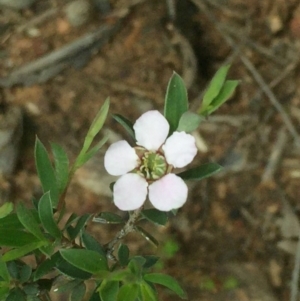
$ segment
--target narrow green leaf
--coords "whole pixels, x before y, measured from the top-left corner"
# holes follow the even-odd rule
[[[201,180],[205,178],[209,177],[215,174],[221,170],[222,168],[223,167],[216,163],[208,163],[202,165],[177,174],[177,176],[181,177],[184,180]]]
[[[178,127],[176,130],[180,132],[181,131],[187,132],[188,133],[193,131],[197,129],[202,121],[205,119],[204,117],[198,114],[188,111],[181,116]]]
[[[67,279],[64,282],[64,280],[59,283],[57,288],[54,290],[59,293],[63,293],[68,292],[68,293],[76,286],[81,283],[82,283],[82,280],[80,279],[71,280]]]
[[[88,233],[85,231],[83,231],[81,237],[83,243],[86,248],[86,249],[98,252],[98,253],[104,257],[106,257],[106,254],[104,249],[97,240]]]
[[[71,293],[70,300],[71,301],[82,301],[85,295],[86,291],[86,285],[82,282],[73,288],[73,289]]]
[[[95,155],[107,141],[108,140],[108,136],[104,136],[97,144],[88,151],[81,156],[79,160],[78,158],[76,161],[75,167],[73,168],[77,169],[83,165]]]
[[[172,277],[171,276],[159,273],[150,273],[152,274],[148,274],[144,275],[144,279],[147,281],[164,286],[171,290],[183,299],[187,299],[187,295],[185,291],[184,291],[176,280]]]
[[[228,71],[229,71],[230,65],[225,65],[220,68],[215,74],[210,83],[204,95],[201,108],[204,110],[208,107],[211,103],[219,94],[225,82]]]
[[[68,228],[68,233],[71,240],[73,240],[75,239],[86,224],[89,219],[90,219],[91,215],[92,214],[85,214],[79,218],[75,227],[73,228]]]
[[[230,98],[233,94],[235,90],[239,83],[239,81],[235,80],[229,80],[225,82],[219,94],[203,112],[201,110],[201,114],[205,116],[209,115],[216,110]]]
[[[78,215],[74,213],[72,213],[69,217],[64,227],[64,230],[74,222],[78,219]]]
[[[119,248],[118,249],[118,256],[119,262],[121,265],[122,266],[127,266],[129,259],[129,250],[128,246],[124,244],[120,244]]]
[[[105,224],[117,224],[124,223],[124,221],[122,217],[114,213],[108,212],[101,212],[99,215],[93,218],[93,222]]]
[[[39,265],[38,266],[34,273],[34,278],[33,276],[35,282],[41,278],[46,275],[51,271],[53,270],[56,265],[56,263],[54,259],[47,259],[44,261]]]
[[[55,167],[55,171],[57,182],[59,192],[62,193],[65,189],[69,180],[69,160],[67,154],[63,148],[59,145],[55,143],[51,143],[51,146],[52,152],[54,156]]]
[[[137,297],[139,293],[139,287],[137,284],[133,283],[129,284],[126,284],[122,286],[119,290],[116,301],[135,300],[136,300]]]
[[[135,133],[134,131],[132,122],[127,119],[121,115],[117,114],[112,114],[112,116],[119,124],[123,126],[123,127],[131,137],[135,140]]]
[[[13,203],[9,202],[4,203],[1,207],[0,205],[0,219],[1,219],[9,215],[13,210]]]
[[[20,221],[25,228],[26,229],[40,240],[45,240],[44,236],[41,230],[40,229],[39,225],[34,216],[31,210],[27,209],[23,203],[19,203],[17,206],[17,215]]]
[[[62,257],[68,262],[74,266],[84,271],[94,274],[103,270],[107,270],[107,263],[106,258],[102,256],[97,252],[89,250],[83,249],[65,249],[59,251]]]
[[[101,284],[98,290],[102,301],[116,301],[119,290],[119,282],[117,281],[108,281],[105,279],[104,279]]]
[[[3,260],[1,254],[0,255],[0,276],[4,281],[8,282],[10,281],[10,277],[6,264]]]
[[[47,191],[41,198],[39,202],[38,211],[41,222],[45,229],[45,230],[49,232],[53,237],[58,239],[61,238],[62,234],[57,225],[54,219],[53,214],[52,204],[49,191],[48,193]]]
[[[99,132],[102,128],[107,116],[109,108],[110,102],[108,97],[97,114],[90,127],[84,141],[83,147],[80,153],[81,154],[85,154],[89,148],[93,141],[95,137]]]
[[[188,102],[187,91],[184,83],[182,79],[178,74],[174,72],[168,84],[165,100],[164,112],[164,116],[165,116],[170,125],[170,134],[172,134],[177,128],[181,117],[183,113],[185,113],[188,109]]]
[[[145,239],[156,247],[158,247],[159,244],[157,240],[149,233],[145,230],[139,226],[136,226],[134,227],[136,231],[140,233]]]
[[[59,197],[59,191],[56,178],[55,173],[48,155],[46,149],[42,143],[38,138],[36,138],[35,147],[35,159],[37,171],[40,180],[42,185],[43,191],[45,193],[49,191],[50,191],[51,194],[52,204],[53,207],[56,207]]]
[[[15,247],[21,247],[28,244],[37,242],[38,240],[35,236],[20,229],[13,229],[9,228],[5,229],[6,228],[0,228],[0,245],[2,246]]]
[[[156,293],[152,288],[150,285],[145,282],[141,284],[140,285],[140,289],[142,297],[142,301],[158,301]]]
[[[168,220],[168,216],[166,212],[163,212],[156,209],[146,209],[142,211],[142,215],[149,221],[159,225],[164,225],[166,224]]]
[[[20,247],[16,249],[11,250],[7,252],[3,255],[2,260],[6,262],[20,258],[43,246],[47,244],[47,242],[45,241],[37,241],[39,242],[34,242]]]

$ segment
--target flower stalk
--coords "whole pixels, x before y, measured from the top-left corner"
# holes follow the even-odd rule
[[[107,244],[106,253],[107,258],[114,261],[115,262],[117,261],[113,254],[116,244],[117,244],[129,233],[135,231],[134,228],[135,224],[139,217],[143,208],[143,206],[131,212],[129,219],[124,226],[115,236],[111,241]]]

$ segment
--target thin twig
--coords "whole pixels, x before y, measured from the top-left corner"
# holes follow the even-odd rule
[[[299,274],[300,270],[300,230],[299,233],[297,246],[294,269],[292,274],[291,289],[291,294],[290,301],[297,301],[298,293]]]
[[[115,236],[107,245],[106,251],[107,257],[107,258],[112,260],[114,261],[116,260],[112,254],[114,251],[115,245],[121,240],[129,233],[134,231],[134,227],[136,222],[139,217],[142,210],[143,210],[143,206],[133,211],[133,212],[130,216],[127,222],[124,226]]]
[[[262,183],[267,182],[272,180],[280,161],[285,147],[288,139],[288,136],[286,135],[286,131],[285,127],[282,127],[279,132],[277,138],[277,139],[274,145],[267,165],[261,178]]]
[[[48,20],[56,14],[58,13],[58,8],[50,8],[41,14],[36,16],[31,19],[26,23],[19,26],[16,30],[17,32],[21,32],[30,27],[36,26],[45,21]]]
[[[255,80],[265,94],[276,109],[280,114],[285,125],[290,133],[294,139],[297,146],[300,147],[300,137],[290,119],[288,115],[276,97],[263,78],[250,61],[249,59],[240,52],[239,56],[245,66],[252,75]],[[223,38],[228,44],[231,47],[235,50],[238,48],[232,38],[228,36],[228,35],[223,29],[220,25],[218,20],[214,16],[206,7],[201,0],[192,0],[197,7],[202,10],[220,33]]]

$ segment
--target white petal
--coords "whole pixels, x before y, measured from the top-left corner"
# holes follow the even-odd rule
[[[158,150],[161,145],[163,144],[167,137],[169,132],[169,125],[167,121],[163,115],[159,111],[153,110],[145,113],[139,118],[136,121],[133,127],[134,128],[136,140],[138,145],[142,146],[148,150],[154,151]]]
[[[183,180],[179,177],[174,174],[168,174],[149,186],[149,199],[153,206],[157,209],[161,211],[168,211],[179,208],[186,202],[187,198],[188,190],[187,186]]]
[[[191,135],[184,132],[174,132],[167,140],[163,147],[162,147],[164,151],[167,162],[172,165],[176,168],[180,168],[185,166],[192,162],[197,153],[197,148],[195,142],[195,138]]]
[[[121,210],[125,211],[129,211],[137,209],[141,207],[146,200],[147,192],[147,188],[148,184],[145,179],[137,174],[129,173],[124,175],[114,184],[113,193],[113,200],[116,206]]]
[[[123,175],[137,167],[139,159],[134,149],[129,145],[127,141],[123,140],[111,144],[105,154],[104,159],[104,164],[105,168],[109,174],[116,176]]]

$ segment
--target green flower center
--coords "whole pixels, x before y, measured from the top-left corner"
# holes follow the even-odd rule
[[[160,178],[166,174],[168,167],[168,165],[163,155],[153,152],[145,152],[142,157],[141,160],[141,164],[139,168],[139,172],[148,180],[156,180]]]

